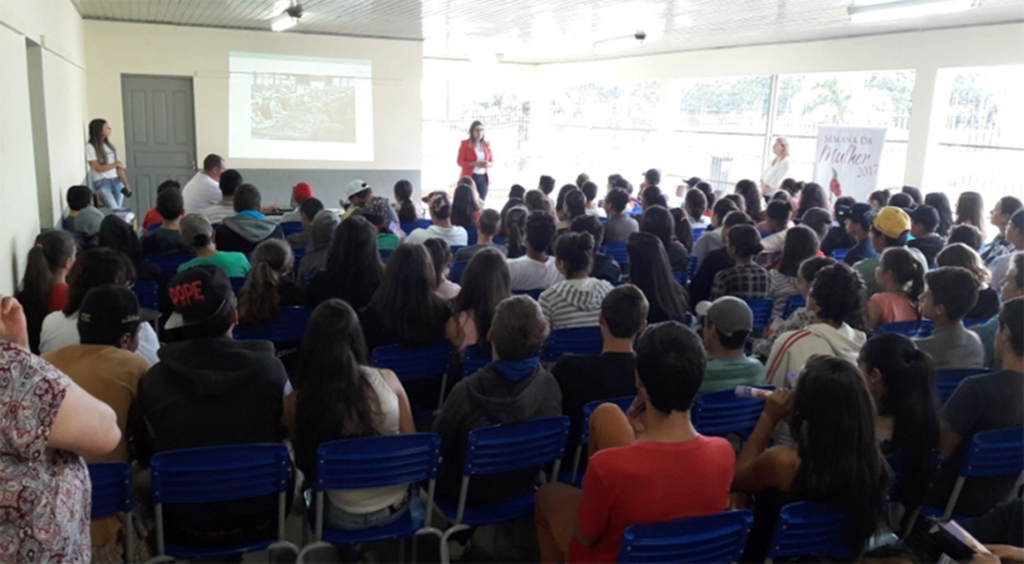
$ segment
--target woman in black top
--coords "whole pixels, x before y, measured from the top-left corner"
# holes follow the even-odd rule
[[[671,214],[665,207],[655,205],[644,210],[639,231],[653,234],[660,240],[667,254],[672,272],[686,272],[689,261],[689,253],[684,245],[675,239],[675,221]]]
[[[631,235],[627,245],[627,251],[630,261],[630,275],[629,282],[637,286],[644,294],[649,302],[648,323],[656,323],[670,320],[683,322],[687,312],[687,304],[682,286],[673,278],[668,257],[660,240],[654,234],[641,232]]]
[[[384,267],[380,259],[377,244],[377,230],[369,221],[357,214],[339,224],[336,229],[329,249],[325,269],[316,274],[309,286],[310,305],[314,307],[331,298],[341,298],[356,310],[367,305],[383,279]]]

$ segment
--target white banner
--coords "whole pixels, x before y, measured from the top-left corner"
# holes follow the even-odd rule
[[[870,193],[877,189],[878,172],[881,155],[884,147],[886,128],[826,126],[819,126],[813,181],[826,188],[834,199],[840,196],[853,196],[859,202],[866,202]]]

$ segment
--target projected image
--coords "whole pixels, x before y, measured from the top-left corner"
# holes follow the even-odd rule
[[[352,143],[356,141],[355,88],[351,79],[305,75],[258,73],[254,77],[251,89],[251,136],[256,139],[315,141]]]

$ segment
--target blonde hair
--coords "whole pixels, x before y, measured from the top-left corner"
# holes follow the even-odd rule
[[[783,153],[781,156],[777,156],[772,160],[772,165],[776,164],[783,159],[789,157],[789,143],[787,138],[783,136],[776,137],[776,142],[781,143],[783,147]]]

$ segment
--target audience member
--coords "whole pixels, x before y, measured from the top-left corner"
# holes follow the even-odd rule
[[[590,176],[586,173],[580,173],[576,179],[575,185],[581,190],[585,183],[590,181]]]
[[[442,238],[452,246],[466,246],[468,242],[468,235],[466,229],[460,226],[453,225],[450,219],[451,213],[451,205],[446,193],[439,191],[429,193],[425,200],[428,204],[432,225],[426,228],[415,229],[406,237],[405,242],[421,244],[429,238]]]
[[[189,251],[183,240],[179,225],[184,215],[184,202],[181,193],[174,189],[168,189],[157,195],[156,209],[161,219],[159,229],[146,231],[141,238],[141,248],[143,256],[149,256],[170,253],[185,253]]]
[[[694,228],[691,224],[684,210],[677,207],[668,210],[673,220],[673,234],[675,239],[686,249],[687,253],[691,253],[693,248],[694,238]]]
[[[683,287],[673,278],[667,255],[661,242],[656,236],[650,233],[639,233],[632,236],[627,244],[627,251],[630,261],[629,282],[637,286],[644,294],[649,303],[647,319],[649,323],[658,323],[664,321],[674,321],[683,322],[687,314],[688,307]]]
[[[908,214],[911,220],[911,226],[910,235],[914,238],[908,241],[907,246],[919,250],[925,257],[929,268],[935,267],[935,257],[946,244],[946,238],[936,233],[940,223],[939,212],[932,206],[926,204],[919,206]]]
[[[939,223],[935,232],[943,238],[947,238],[954,223],[952,211],[948,196],[944,193],[940,192],[933,192],[925,195],[924,204],[931,206],[935,209],[939,217]]]
[[[44,318],[51,313],[62,309],[67,304],[69,287],[67,280],[76,259],[77,249],[73,236],[65,230],[48,230],[36,237],[34,245],[28,254],[24,276],[16,297],[22,306],[27,322],[27,330],[30,349],[35,353],[39,353],[40,335]]]
[[[308,286],[315,275],[326,267],[333,236],[340,223],[339,216],[334,212],[326,209],[317,213],[313,219],[310,236],[310,240],[307,246],[296,277],[300,283]]]
[[[433,430],[441,436],[441,464],[438,471],[437,497],[445,503],[454,504],[458,499],[462,480],[463,464],[469,432],[476,428],[499,424],[508,424],[561,414],[561,395],[555,379],[540,363],[537,355],[550,330],[536,302],[528,296],[513,296],[502,301],[496,308],[487,339],[491,344],[494,361],[456,385],[448,396],[433,422]],[[474,476],[470,483],[467,496],[467,508],[511,500],[532,490],[536,469],[526,469],[505,474]]]
[[[991,285],[997,288],[1001,287],[1003,281],[1011,267],[1013,255],[1017,252],[1024,251],[1024,210],[1019,210],[1012,215],[1010,222],[1006,225],[1005,238],[1013,245],[1015,252],[1004,255],[995,259],[990,267],[992,278]]]
[[[373,196],[362,204],[359,215],[368,221],[374,227],[376,234],[378,251],[393,251],[401,242],[400,236],[390,229],[389,225],[394,225],[387,222],[387,215],[393,211],[388,201],[385,198]]]
[[[357,179],[349,182],[342,191],[342,197],[339,203],[346,208],[341,220],[346,220],[363,212],[365,204],[375,197],[371,186],[367,182]],[[393,225],[397,225],[399,222],[397,212],[389,205],[386,222],[389,228]]]
[[[838,217],[843,223],[847,233],[857,242],[849,250],[843,259],[844,263],[852,266],[863,260],[878,257],[880,253],[873,246],[871,238],[871,206],[859,203],[847,208],[839,208]]]
[[[767,206],[764,213],[764,220],[755,225],[759,234],[764,238],[784,232],[794,225],[791,220],[792,214],[792,208],[790,203],[777,199],[773,199]]]
[[[218,182],[221,197],[219,201],[202,212],[209,222],[215,225],[221,223],[224,219],[235,215],[237,212],[234,207],[234,196],[235,192],[243,183],[243,178],[239,171],[232,169],[224,170]]]
[[[614,285],[620,282],[621,276],[621,267],[611,256],[600,252],[603,243],[604,227],[597,217],[575,217],[570,226],[570,231],[574,233],[589,233],[593,239],[594,243],[592,260],[591,277],[606,281]]]
[[[947,240],[947,245],[958,243],[962,243],[975,250],[980,252],[984,241],[982,232],[977,228],[972,225],[961,224],[953,227]]]
[[[754,342],[752,350],[755,356],[762,360],[766,360],[769,356],[775,342],[780,335],[793,331],[801,330],[814,322],[815,313],[806,306],[794,310],[786,320],[775,318],[772,325],[767,331],[765,337]],[[820,257],[804,260],[799,266],[796,284],[798,292],[806,301],[815,276],[821,269],[836,264],[835,259]]]
[[[872,192],[869,196],[868,202],[873,210],[877,211],[889,204],[888,203],[891,196],[890,189],[880,189]]]
[[[308,200],[314,199],[312,187],[306,182],[299,182],[292,188],[290,203],[292,210],[283,214],[280,219],[281,223],[292,222],[298,222],[302,220],[302,205]],[[322,202],[320,208],[323,209]],[[312,217],[315,213],[309,215]]]
[[[937,267],[958,266],[971,272],[979,289],[977,300],[973,308],[967,312],[964,319],[978,319],[989,320],[997,315],[1000,307],[1000,298],[999,291],[989,285],[991,274],[984,265],[980,256],[976,251],[961,243],[956,243],[946,247],[937,256]]]
[[[597,206],[596,202],[598,187],[596,183],[587,180],[580,188],[586,200],[586,205],[585,214],[601,218],[607,217],[606,211],[601,207]]]
[[[692,425],[690,411],[702,381],[706,360],[699,338],[680,323],[668,322],[652,326],[644,332],[638,343],[636,364],[637,398],[627,414],[612,404],[600,405],[590,418],[589,464],[582,491],[565,484],[553,483],[542,486],[536,496],[535,519],[541,562],[613,562],[618,554],[624,531],[629,526],[718,513],[728,507],[729,480],[736,464],[732,448],[723,438],[701,436]],[[666,470],[686,460],[686,479]]]
[[[510,187],[509,194],[509,200],[515,200],[517,199],[521,202],[525,199],[526,190],[523,186],[518,184],[515,184]]]
[[[871,232],[871,244],[878,256],[863,259],[854,264],[854,269],[860,274],[866,285],[868,297],[883,290],[875,278],[875,271],[878,266],[881,253],[890,248],[906,248],[926,271],[928,267],[927,261],[921,251],[906,247],[910,229],[910,218],[902,209],[888,206],[878,212],[872,221]]]
[[[223,158],[215,154],[208,154],[203,161],[203,170],[197,172],[186,184],[182,190],[184,201],[185,214],[204,214],[209,207],[216,205],[222,198],[222,193],[219,187],[219,183],[222,173],[228,169]]]
[[[759,189],[756,183],[751,180],[745,179],[736,183],[734,193],[742,198],[744,205],[744,211],[756,222],[763,220],[764,203]]]
[[[207,219],[200,214],[190,214],[181,220],[181,231],[183,240],[190,249],[196,253],[197,257],[180,265],[178,269],[179,273],[195,266],[206,264],[210,264],[221,268],[228,277],[237,278],[245,277],[251,269],[250,260],[241,252],[219,251],[215,243],[216,233]]]
[[[1018,252],[1011,256],[1011,267],[1000,288],[1000,296],[1003,303],[1019,297],[1024,297],[1024,253]],[[994,340],[999,328],[998,315],[982,326],[976,326],[973,330],[978,333],[985,349],[985,367],[998,369],[998,360],[994,356]]]
[[[104,218],[104,213],[94,206],[92,200],[92,190],[85,186],[71,186],[67,192],[67,201],[69,209],[68,215],[62,221],[62,229],[73,233],[86,247],[94,245],[99,231],[100,225]]]
[[[459,185],[455,190],[451,206],[451,221],[453,225],[460,226],[468,230],[474,228],[480,215],[480,207],[476,198],[474,185]]]
[[[543,194],[550,204],[551,208],[555,208],[556,200],[551,195],[554,190],[555,184],[555,180],[552,176],[542,175],[539,180],[538,186],[537,190]]]
[[[687,191],[685,195],[683,209],[691,224],[695,227],[702,227],[707,228],[711,224],[705,216],[708,206],[708,202],[704,193],[700,190],[694,188]]]
[[[284,234],[280,227],[275,221],[268,219],[260,212],[261,206],[261,195],[258,189],[250,184],[243,184],[237,188],[234,198],[233,204],[236,215],[222,219],[222,224],[216,227],[217,239],[218,246],[225,251],[234,251],[244,253],[251,253],[257,245],[269,239],[284,239]]]
[[[820,250],[826,256],[831,256],[833,252],[838,249],[850,249],[858,243],[857,239],[847,231],[841,211],[845,208],[850,208],[857,203],[851,196],[844,196],[837,199],[834,206],[835,216],[839,225],[830,227],[826,236],[821,239]]]
[[[483,249],[472,256],[463,273],[461,290],[452,305],[452,315],[446,323],[445,332],[446,337],[458,351],[463,351],[468,347],[479,344],[489,344],[487,337],[496,306],[511,295],[509,270],[506,261],[496,249]]]
[[[556,269],[565,279],[555,283],[541,293],[538,302],[551,330],[598,325],[598,320],[602,300],[613,288],[610,283],[590,276],[594,246],[594,239],[587,233],[568,233],[559,237],[554,244]]]
[[[960,225],[964,224],[972,226],[978,229],[982,236],[982,240],[986,240],[986,233],[985,222],[983,221],[984,209],[983,197],[978,192],[970,191],[966,191],[961,193],[957,200],[955,224]]]
[[[940,412],[942,423],[940,448],[945,459],[939,470],[929,496],[929,504],[943,507],[948,500],[968,449],[975,434],[983,431],[1006,428],[1021,428],[1024,424],[1024,298],[1014,298],[1004,303],[999,314],[999,329],[994,342],[995,353],[1003,369],[995,373],[969,377],[960,384]],[[953,510],[954,515],[974,516],[981,515],[1010,496],[1018,476],[997,477],[968,478],[964,484],[957,503]]]
[[[731,389],[739,385],[754,386],[763,384],[765,375],[765,367],[758,359],[745,356],[744,347],[753,330],[753,314],[748,304],[742,300],[731,296],[724,296],[712,302],[700,302],[695,309],[701,321],[703,343],[708,357],[707,368],[698,393],[714,392]]]
[[[941,267],[925,275],[927,287],[920,300],[921,316],[934,321],[935,329],[931,336],[917,340],[917,347],[932,357],[937,371],[983,367],[984,361],[984,350],[980,339],[976,333],[966,330],[963,324],[964,316],[975,306],[978,295],[978,284],[971,272],[961,267]]]
[[[1014,196],[1004,196],[997,201],[990,215],[990,223],[996,227],[998,232],[992,242],[982,250],[981,255],[986,266],[990,267],[997,258],[1015,252],[1014,244],[1006,238],[1007,227],[1013,215],[1024,207],[1024,203],[1018,198]]]
[[[300,248],[304,249],[309,246],[311,241],[314,221],[317,214],[324,209],[323,203],[317,198],[310,197],[303,200],[296,211],[288,213],[297,213],[297,219],[295,221],[301,222],[302,230],[287,236],[286,241],[294,248]],[[285,223],[283,219],[281,223]]]
[[[722,227],[725,219],[731,212],[738,211],[738,208],[732,200],[726,199],[721,199],[712,206],[711,224],[698,239],[694,242],[692,255],[701,260],[708,255],[712,251],[724,248],[725,244],[722,238]]]
[[[923,198],[921,190],[919,188],[912,186],[902,186],[901,192],[908,195],[912,198],[912,203],[911,207],[914,208],[923,204]]]
[[[509,209],[502,219],[502,227],[506,237],[506,242],[502,245],[507,248],[506,257],[512,259],[525,256],[526,252],[525,238],[526,234],[526,220],[530,213],[529,209],[524,206],[517,205]]]
[[[889,207],[894,207],[906,210],[912,209],[914,206],[913,198],[908,194],[901,192],[891,195],[887,205]]]
[[[639,231],[639,226],[635,219],[625,214],[629,201],[629,194],[624,190],[617,188],[610,191],[605,198],[604,207],[609,219],[604,223],[606,244],[626,242],[631,234]]]
[[[522,291],[540,289],[546,289],[564,279],[563,274],[558,270],[555,257],[549,255],[547,251],[551,248],[556,232],[555,222],[552,216],[542,212],[532,211],[526,222],[526,254],[508,261],[511,278],[511,287],[513,291]]]
[[[159,360],[141,380],[139,386],[139,420],[133,428],[137,458],[146,465],[152,454],[182,449],[232,444],[279,443],[284,437],[282,423],[283,399],[288,377],[270,341],[236,341],[231,336],[238,319],[235,296],[224,271],[212,265],[200,265],[177,274],[167,286],[175,310],[164,328],[173,332],[177,340],[162,347]],[[167,542],[204,546],[220,546],[247,543],[273,534],[277,513],[277,494],[254,499],[198,504],[176,504],[163,507],[164,529]]]
[[[140,239],[130,224],[124,220],[118,215],[112,214],[105,217],[101,225],[97,242],[97,246],[109,248],[122,252],[132,263],[136,273],[136,279],[160,282],[165,280],[159,267],[144,260]]]
[[[573,220],[579,217],[583,217],[588,215],[587,213],[585,197],[581,191],[574,189],[567,194],[563,206],[565,211],[563,215],[565,219],[559,222],[559,226],[560,230],[568,230]]]
[[[148,231],[153,226],[159,225],[164,221],[155,205],[147,211],[144,217],[142,227],[144,231]],[[181,187],[180,183],[173,179],[169,179],[162,182],[157,188],[157,201],[164,191],[170,190],[174,190],[181,194]],[[184,215],[183,210],[181,215]]]
[[[295,398],[295,419],[293,438],[296,464],[310,484],[317,479],[317,449],[322,443],[352,438],[416,433],[409,401],[402,384],[391,370],[369,367],[369,356],[356,312],[341,299],[330,299],[317,307],[310,318],[300,350],[298,371],[301,376],[302,385]],[[328,526],[351,531],[383,526],[394,522],[407,513],[409,505],[409,485],[392,485],[358,490],[327,490],[325,517]]]
[[[413,187],[410,181],[406,180],[399,180],[394,187],[394,194],[395,200],[393,204],[400,222],[405,223],[409,223],[417,221],[424,215],[418,204],[412,200]]]
[[[866,328],[871,331],[885,324],[907,321],[917,321],[919,317],[917,309],[917,303],[924,289],[925,268],[913,258],[905,248],[894,247],[884,250],[874,274],[875,281],[883,290],[871,296],[868,301]]]
[[[478,222],[478,238],[476,244],[464,247],[456,252],[454,259],[456,261],[469,261],[475,253],[487,248],[492,248],[504,255],[507,255],[508,251],[507,247],[495,244],[493,239],[502,230],[501,218],[498,212],[488,208],[481,213]]]
[[[304,294],[290,276],[294,263],[294,256],[289,246],[283,241],[270,239],[257,246],[252,255],[252,270],[246,279],[238,300],[239,325],[256,328],[264,328],[278,318],[280,308],[285,307],[304,306],[306,302]]]
[[[658,237],[666,251],[672,271],[686,273],[689,261],[689,253],[684,245],[675,239],[675,222],[668,210],[660,205],[645,208],[641,221],[641,232],[652,233]]]
[[[729,229],[727,250],[733,266],[724,269],[715,275],[710,296],[711,301],[727,295],[745,299],[768,299],[771,295],[771,284],[767,271],[753,262],[753,258],[763,250],[760,237],[754,226],[740,225]]]
[[[436,274],[435,283],[435,292],[444,299],[450,301],[454,299],[459,293],[461,289],[459,285],[448,280],[448,275],[453,256],[448,245],[443,239],[437,238],[426,239],[424,244],[430,256],[434,273]]]
[[[805,184],[801,190],[799,201],[799,206],[794,209],[796,217],[802,217],[810,210],[816,208],[821,208],[831,211],[829,196],[824,187],[814,182]]]
[[[313,273],[309,285],[309,303],[314,306],[332,298],[342,299],[357,311],[368,305],[383,281],[384,269],[376,244],[376,234],[374,228],[365,218],[357,216],[337,224],[337,215],[330,213],[334,220],[331,224],[337,225],[326,256],[323,269]],[[318,216],[318,225],[327,225],[327,221]],[[309,257],[303,257],[302,263],[304,267]]]
[[[574,184],[565,184],[560,188],[555,201],[555,210],[558,220],[561,221],[568,218],[568,213],[565,204],[565,200],[568,194],[572,192],[579,192],[579,188]]]
[[[714,282],[720,272],[732,266],[733,262],[727,248],[723,246],[708,253],[701,258],[698,268],[689,283],[689,299],[691,303],[697,303],[709,300]],[[753,226],[754,224],[750,217],[740,211],[729,212],[725,218],[719,231],[723,242],[727,242],[730,230],[741,225]]]
[[[539,190],[529,190],[524,197],[524,204],[529,211],[541,211],[555,218],[554,200],[550,196]]]
[[[779,261],[768,269],[769,285],[771,289],[769,298],[775,301],[773,312],[773,318],[781,317],[788,301],[792,296],[799,295],[798,280],[798,271],[802,263],[818,254],[818,236],[808,227],[801,225],[789,229]]]

